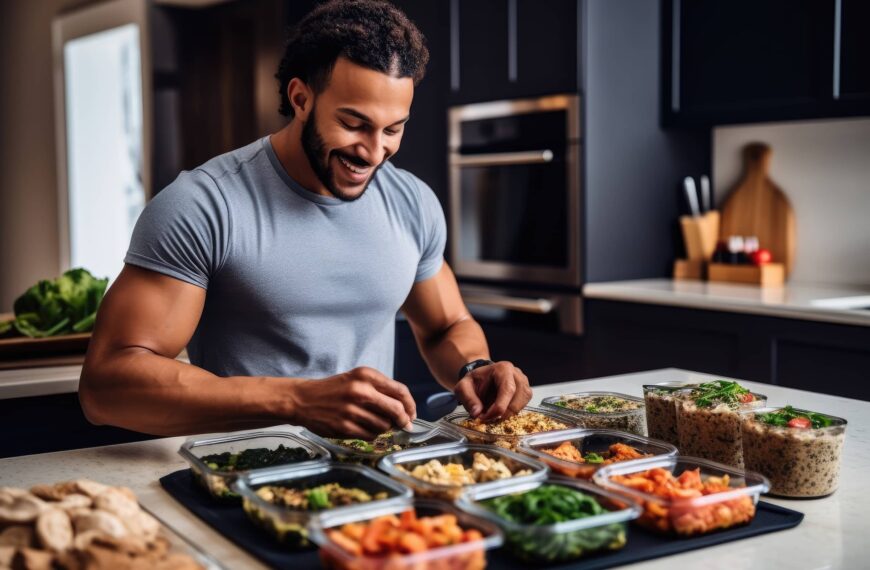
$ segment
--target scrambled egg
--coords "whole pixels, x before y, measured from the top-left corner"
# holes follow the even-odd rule
[[[441,463],[438,459],[433,459],[424,464],[418,465],[409,471],[399,464],[398,469],[420,480],[439,485],[459,486],[492,481],[531,474],[531,470],[527,469],[512,472],[501,460],[493,459],[482,453],[476,452],[473,457],[472,467],[468,468],[461,463]]]

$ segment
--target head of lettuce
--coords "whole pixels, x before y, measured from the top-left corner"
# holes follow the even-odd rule
[[[92,330],[98,308],[108,285],[108,278],[98,279],[85,269],[77,268],[67,271],[55,280],[42,280],[30,288],[16,300],[13,306],[15,317],[12,321],[0,322],[0,335],[5,335],[18,333],[31,338],[39,338],[85,332]]]

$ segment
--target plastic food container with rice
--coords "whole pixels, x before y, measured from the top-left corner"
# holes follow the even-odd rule
[[[329,453],[326,449],[291,432],[264,431],[234,433],[221,436],[189,439],[179,448],[179,454],[187,460],[194,477],[210,494],[213,498],[229,501],[238,501],[238,496],[232,489],[232,485],[240,475],[250,470],[285,465],[298,465],[311,461],[325,461],[329,459]]]
[[[466,411],[458,411],[447,415],[439,421],[447,427],[460,433],[471,443],[489,444],[512,450],[516,450],[521,439],[533,434],[573,428],[578,426],[577,419],[556,410],[528,406],[508,419],[485,423],[477,419],[472,419]]]
[[[676,456],[677,448],[665,442],[655,440],[642,436],[611,430],[582,428],[578,429],[529,436],[520,443],[519,451],[530,456],[547,465],[554,473],[581,479],[591,479],[596,471],[609,464],[660,456]]]
[[[326,462],[296,467],[279,467],[249,472],[238,479],[233,486],[242,498],[244,511],[252,521],[291,549],[301,549],[310,546],[307,527],[311,517],[320,513],[349,509],[355,506],[374,508],[384,505],[408,505],[412,495],[411,490],[368,467],[358,465]]]
[[[677,413],[678,447],[681,454],[705,459],[738,468],[744,468],[741,425],[741,412],[766,406],[767,397],[761,394],[753,393],[736,382],[724,380],[716,380],[682,392],[676,402]]]
[[[595,486],[588,482],[557,476],[552,476],[542,482],[505,482],[501,485],[466,489],[456,503],[459,508],[473,515],[487,519],[499,525],[504,533],[506,546],[514,556],[526,562],[547,564],[575,560],[597,553],[621,549],[627,543],[627,522],[640,516],[640,507],[635,501]]]
[[[416,419],[412,422],[417,426],[431,430],[431,437],[410,445],[399,445],[394,442],[392,436],[393,432],[389,431],[380,435],[374,440],[328,438],[322,437],[306,429],[302,431],[303,436],[329,451],[334,459],[341,462],[354,463],[375,467],[380,459],[394,452],[437,445],[464,442],[465,438],[457,433],[437,424],[420,419]]]
[[[698,458],[678,456],[649,459],[610,465],[599,470],[594,477],[595,483],[607,489],[639,501],[644,509],[637,521],[638,525],[657,533],[680,536],[694,536],[743,525],[750,523],[754,517],[759,496],[768,490],[769,484],[765,476]]]
[[[647,435],[652,438],[667,442],[673,445],[678,445],[679,441],[677,429],[676,404],[679,394],[697,386],[697,384],[674,381],[647,385],[643,386],[646,415]]]
[[[545,479],[549,471],[546,465],[536,460],[505,449],[486,445],[462,443],[430,449],[419,449],[397,452],[382,459],[379,464],[380,469],[401,483],[413,489],[415,496],[436,498],[451,501],[457,499],[465,488],[492,485],[500,481],[533,481]]]
[[[486,551],[501,546],[503,538],[498,526],[489,521],[467,514],[448,503],[426,499],[415,499],[408,505],[380,503],[376,505],[331,511],[313,518],[310,524],[311,539],[320,547],[320,559],[325,568],[345,570],[432,570],[448,568],[456,570],[480,570],[486,566]]]
[[[642,435],[646,435],[644,400],[630,395],[612,392],[579,392],[546,398],[542,400],[542,406],[551,409],[556,409],[571,416],[576,418],[581,427],[596,429],[609,429]]]
[[[744,412],[742,416],[742,434],[743,456],[746,469],[759,472],[770,480],[770,494],[793,498],[815,498],[829,495],[837,490],[847,421],[841,418],[786,406],[762,408]]]

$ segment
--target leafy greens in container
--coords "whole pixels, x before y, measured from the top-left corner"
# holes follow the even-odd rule
[[[0,336],[18,334],[33,338],[40,338],[91,331],[94,325],[96,314],[108,285],[108,278],[98,279],[85,269],[77,268],[67,271],[55,280],[42,280],[31,287],[15,301],[13,306],[15,319],[0,323]]]

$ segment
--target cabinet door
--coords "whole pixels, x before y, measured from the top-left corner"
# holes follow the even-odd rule
[[[451,103],[460,104],[507,98],[510,89],[508,74],[508,0],[451,0]]]
[[[837,6],[840,10],[839,19],[840,25],[839,29],[840,35],[838,46],[839,50],[839,75],[836,79],[835,93],[841,105],[851,107],[853,103],[862,102],[866,111],[870,99],[870,62],[867,57],[870,53],[870,3],[865,0],[839,0]]]
[[[577,0],[516,0],[516,73],[512,77],[513,89],[518,96],[534,96],[558,93],[576,92],[578,88],[578,62],[579,4]]]
[[[667,115],[678,122],[716,124],[734,122],[822,116],[831,112],[833,76],[835,0],[728,0],[671,0],[665,14],[671,75],[665,86],[669,91]]]

